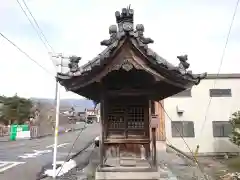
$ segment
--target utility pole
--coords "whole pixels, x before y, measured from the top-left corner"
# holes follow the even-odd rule
[[[60,104],[60,85],[58,81],[56,81],[55,98],[56,113],[55,122],[54,139],[54,144],[53,161],[53,178],[56,179],[56,169],[57,151],[58,140],[59,122]],[[56,58],[57,73],[62,72],[63,62],[64,59],[69,59],[69,57],[62,57],[64,56],[60,53],[61,54],[53,55],[52,54],[52,58]],[[60,63],[59,61],[60,58]],[[56,75],[57,77],[57,74]]]

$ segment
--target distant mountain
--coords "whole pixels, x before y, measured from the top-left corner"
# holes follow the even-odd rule
[[[48,103],[53,105],[54,103],[54,99],[40,98],[30,98],[30,100],[36,103],[39,102],[44,103]]]
[[[93,102],[91,100],[83,99],[61,99],[60,102],[60,106],[62,107],[66,107],[66,108],[70,107],[74,107],[76,112],[84,111],[85,108],[93,108],[94,106]],[[40,98],[29,98],[34,102],[47,103],[53,105],[54,105],[55,101],[54,99]]]

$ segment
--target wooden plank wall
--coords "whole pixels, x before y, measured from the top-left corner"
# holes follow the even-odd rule
[[[161,107],[164,107],[164,102],[162,101],[160,102],[155,102],[155,112],[159,117],[160,121],[158,127],[156,131],[156,140],[159,141],[164,141],[166,140],[165,127],[165,116],[164,109]]]

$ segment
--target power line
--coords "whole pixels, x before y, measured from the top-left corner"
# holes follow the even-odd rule
[[[232,28],[233,24],[235,18],[239,3],[240,0],[237,0],[237,2],[235,6],[234,12],[232,17],[231,22],[227,36],[226,40],[222,54],[220,61],[220,63],[217,74],[217,77],[219,76],[222,65],[224,58],[226,50],[228,43]],[[210,97],[207,107],[204,120],[202,127],[200,131],[200,135],[201,135],[207,119],[207,115],[212,101],[212,97]],[[215,88],[216,84],[217,78],[214,81],[213,89]]]
[[[180,130],[175,126],[174,127],[179,133],[184,142],[192,155],[192,156],[196,163],[198,168],[201,172],[203,175],[205,179],[206,180],[208,180],[208,178],[201,168],[192,151],[187,143],[181,134]],[[61,166],[60,170],[59,171],[56,176],[58,176],[62,169],[64,165],[67,161],[72,151],[75,144],[83,131],[86,127],[87,122],[86,124],[85,122],[85,124],[82,130],[81,130],[76,138],[73,143],[70,150],[69,151],[65,161],[64,162]],[[161,102],[160,103],[160,104],[165,113],[168,117],[168,118],[172,123],[172,119],[171,118],[166,111]],[[173,144],[167,139],[166,137],[166,141],[170,142],[169,143],[169,144]],[[160,133],[163,134],[163,133],[160,129]]]
[[[208,180],[208,177],[204,172],[198,165],[198,160],[197,162],[196,158],[194,158],[196,156],[193,156],[193,160],[196,162],[198,168],[203,175],[205,180]],[[169,140],[168,138],[167,140],[167,138],[161,129],[160,128],[158,129],[159,131],[162,135],[163,136],[165,136],[166,141],[169,145],[175,147],[173,145]],[[167,114],[165,109],[163,108],[163,109],[169,118],[168,114]],[[189,164],[188,165],[189,167],[193,167]],[[163,107],[162,105],[161,102],[159,102],[161,105]],[[183,156],[186,156],[184,153]],[[176,126],[175,127],[176,129]]]
[[[44,46],[47,50],[48,51],[49,51],[48,47],[42,38],[37,29],[34,25],[31,20],[28,16],[26,12],[23,8],[20,2],[18,1],[20,0],[16,0],[21,9],[27,18],[33,28],[36,32],[38,36],[44,45]]]
[[[75,139],[70,149],[64,162],[61,166],[60,170],[59,171],[56,176],[57,177],[61,171],[65,163],[67,162],[70,155],[75,145],[75,144],[80,136],[81,134],[86,128],[87,123],[85,122],[84,126],[81,131],[80,131],[78,135]]]
[[[189,150],[192,154],[193,156],[193,153],[189,146],[181,134],[180,130],[174,125],[176,124],[173,124],[174,127],[178,132],[180,136],[183,140],[185,144]],[[161,102],[159,102],[161,106],[161,107],[164,111],[166,115],[167,115],[169,120],[172,122],[173,121],[169,115],[166,111]]]
[[[180,130],[174,125],[174,127],[178,132],[189,150],[193,158],[196,163],[198,168],[201,172],[203,175],[205,180],[208,180],[208,177],[207,176],[201,168],[197,160],[189,146],[186,141],[181,134]],[[70,150],[69,151],[65,161],[64,162],[61,166],[60,170],[59,171],[56,176],[57,177],[61,171],[64,165],[68,159],[72,151],[75,144],[83,131],[86,127],[87,122],[86,124],[85,122],[85,124],[82,130],[81,130],[76,138],[73,143]],[[168,116],[168,118],[171,122],[173,121],[166,111],[161,102],[159,102],[166,115]],[[168,141],[166,137],[166,141],[170,142],[168,143],[171,144],[172,144],[169,140]],[[163,135],[163,133],[160,129],[160,133],[162,133]]]
[[[35,24],[35,27],[32,22],[28,16],[26,12],[21,5],[19,1],[20,0],[17,0],[18,3],[21,9],[24,13],[30,23],[37,33],[38,36],[43,43],[48,52],[49,53],[50,53],[48,49],[47,45],[48,45],[51,49],[54,54],[55,52],[53,48],[49,43],[46,37],[40,27],[38,23],[34,17],[32,13],[24,0],[22,0],[28,12],[31,16]],[[56,120],[55,129],[54,146],[53,161],[54,175],[56,174],[55,172],[56,168],[56,164],[57,148],[57,142],[58,130],[57,132],[59,121],[59,113],[60,95],[60,84],[56,81],[55,97],[56,111]],[[55,68],[55,64],[52,58],[51,59],[51,60]],[[62,61],[63,57],[61,57],[61,70],[62,68]],[[56,70],[57,68],[57,73],[59,65],[58,63]],[[38,31],[37,29],[38,27]],[[46,46],[46,42],[47,44]]]
[[[29,55],[19,47],[12,41],[5,36],[5,35],[0,32],[0,35],[5,39],[16,48],[27,57],[33,62],[36,64],[46,72],[52,76],[54,77],[54,75],[44,67],[35,60]]]
[[[24,4],[32,18],[37,27],[42,35],[45,41],[51,49],[53,53],[54,52],[55,52],[52,46],[51,46],[43,32],[38,23],[34,17],[32,13],[26,3],[25,0],[22,0]]]
[[[86,122],[83,128],[79,133],[75,140],[74,141],[70,150],[66,158],[66,159],[63,164],[62,164],[60,169],[57,175],[57,177],[60,173],[64,165],[68,159],[76,142],[80,136],[84,129],[86,129],[86,124],[87,124]],[[87,146],[83,148],[80,152],[80,153],[86,150],[89,146]],[[172,145],[172,144],[166,137],[166,142],[167,140],[169,144]],[[91,157],[92,152],[93,154],[94,148],[90,154]],[[163,133],[160,129],[160,132],[163,136]],[[60,179],[62,179],[61,176]]]
[[[175,124],[172,124],[175,129],[177,130],[180,136],[184,142],[184,143],[187,147],[193,158],[196,163],[198,168],[204,176],[205,180],[208,180],[208,178],[205,173],[204,173],[197,160],[196,157],[195,157],[193,152],[190,148],[186,141],[182,135],[180,131],[176,126]],[[168,118],[171,122],[172,123],[173,121],[172,119],[167,112],[161,102],[159,102],[161,107],[164,111]]]
[[[36,28],[26,12],[23,8],[20,2],[18,1],[20,0],[16,0],[21,9],[27,18],[33,28],[36,32],[39,38],[43,44],[49,54],[49,46],[53,53],[54,52],[55,52],[53,48],[49,43],[47,39],[37,22],[27,5],[25,1],[23,0],[23,2],[29,13],[34,21],[34,22],[37,27],[38,28]],[[56,68],[53,60],[51,59],[52,62],[54,67]],[[40,30],[40,34],[39,32]]]

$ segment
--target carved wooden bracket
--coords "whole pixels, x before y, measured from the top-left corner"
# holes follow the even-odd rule
[[[121,63],[117,64],[116,64],[110,69],[108,70],[111,71],[118,70],[122,68],[123,70],[128,71],[132,70],[133,68],[138,69],[143,69],[143,67],[137,63],[131,58],[128,58],[124,59]]]
[[[124,63],[122,66],[122,70],[123,69],[127,71],[130,71],[133,67],[133,65],[131,63],[127,62],[128,63]]]

